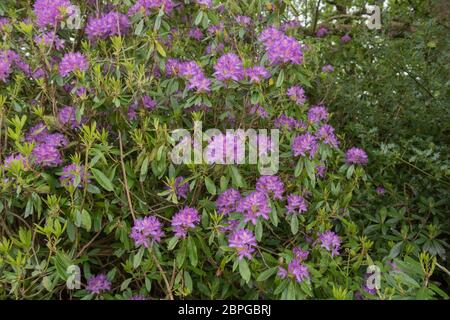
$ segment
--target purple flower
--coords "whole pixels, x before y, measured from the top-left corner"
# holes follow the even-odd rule
[[[350,35],[346,34],[345,35],[340,38],[342,39],[340,39],[343,44],[344,42],[344,44],[349,42],[352,39]]]
[[[252,23],[250,22],[252,21],[250,17],[246,16],[238,15],[236,18],[236,22],[241,25],[244,26],[246,26]]]
[[[42,143],[35,146],[32,152],[32,158],[35,163],[44,167],[48,167],[57,166],[62,163],[61,155],[56,146],[48,144]]]
[[[166,63],[165,67],[166,71],[166,75],[169,77],[178,74],[179,70],[179,67],[181,62],[177,59],[171,58],[169,58]]]
[[[195,228],[196,224],[200,223],[200,217],[197,210],[195,208],[185,207],[174,215],[172,218],[172,226],[175,232],[175,236],[181,238],[185,238],[187,234],[189,228]]]
[[[328,251],[330,251],[332,256],[334,256],[339,255],[339,251],[341,243],[340,237],[335,233],[329,230],[319,235],[318,240],[320,242],[320,246]]]
[[[206,6],[204,7],[210,8],[212,5],[212,0],[195,0],[196,3],[202,6]]]
[[[19,55],[12,50],[0,50],[0,80],[2,81],[6,81],[9,76],[12,73],[13,69],[12,71],[13,66],[17,64],[20,59]]]
[[[112,36],[117,35],[122,35],[126,33],[130,27],[130,23],[127,16],[121,13],[112,11],[99,17],[100,18],[89,17],[85,31],[89,40],[94,41],[98,39],[105,39]]]
[[[258,83],[262,80],[265,79],[270,78],[271,75],[269,71],[265,68],[261,66],[256,66],[249,68],[245,69],[245,76],[247,76],[248,77],[250,82],[253,83]]]
[[[198,41],[200,41],[203,37],[203,33],[200,28],[196,27],[195,28],[191,28],[189,32],[189,37]]]
[[[173,189],[173,190],[179,200],[181,198],[187,199],[187,195],[189,191],[189,184],[186,182],[185,181],[183,184],[184,178],[183,176],[179,176],[174,180]]]
[[[289,63],[297,64],[301,64],[303,60],[303,56],[302,47],[298,41],[294,38],[286,35],[282,32],[273,27],[270,27],[263,30],[258,39],[261,43],[262,42],[266,50],[269,60],[271,64]]]
[[[217,134],[212,136],[208,144],[205,149],[204,157],[207,163],[210,164],[216,163],[217,164],[225,164],[228,160],[237,163],[243,163],[245,156],[245,149],[243,145],[245,141],[245,133],[241,132],[230,132],[228,131],[224,134]]]
[[[288,263],[287,269],[279,265],[278,272],[278,276],[283,279],[287,277],[290,277],[294,279],[299,283],[303,282],[305,279],[309,278],[309,271],[307,266],[301,263],[308,257],[309,253],[308,251],[305,251],[300,248],[294,248],[293,250],[294,258]]]
[[[111,290],[111,283],[108,279],[106,275],[102,274],[98,274],[100,275],[90,277],[87,284],[86,289],[86,290],[92,294],[99,294],[103,292]]]
[[[11,155],[10,155],[5,158],[3,166],[7,169],[11,169],[14,163],[20,163],[20,167],[25,170],[26,170],[29,168],[29,164],[28,159],[21,154],[13,154]]]
[[[42,45],[46,47],[53,47],[58,50],[64,49],[64,45],[65,41],[57,36],[55,32],[46,32],[40,35],[36,36],[35,36],[34,40],[37,45]]]
[[[308,132],[309,133],[302,134],[294,138],[291,146],[293,153],[294,156],[299,156],[297,155],[306,156],[308,152],[311,159],[312,159],[317,151],[318,147],[318,144],[316,139],[315,136]]]
[[[135,14],[139,12],[145,15],[146,16],[150,15],[152,8],[156,11],[160,9],[162,7],[164,7],[164,12],[167,14],[171,12],[174,7],[174,3],[170,0],[138,0],[128,11],[128,15],[130,16]]]
[[[28,132],[25,138],[26,143],[27,142],[35,142],[39,143],[44,142],[49,133],[47,128],[45,124],[41,122],[41,123],[38,124],[32,127]]]
[[[245,257],[252,260],[252,254],[255,250],[254,248],[257,244],[256,239],[252,232],[246,229],[241,229],[234,231],[229,237],[228,242],[230,248],[235,248],[237,252],[239,261]]]
[[[177,71],[180,75],[188,80],[188,84],[187,89],[197,89],[197,92],[202,92],[209,91],[210,87],[211,81],[205,77],[203,71],[199,65],[194,61],[189,61],[180,63],[176,64]]]
[[[74,7],[69,0],[36,0],[34,4],[33,9],[37,19],[36,22],[39,27],[44,28],[48,26],[53,27],[59,22],[71,15],[75,12]]]
[[[87,70],[88,68],[88,62],[86,58],[80,53],[76,52],[77,53],[66,53],[63,57],[59,65],[59,72],[60,76],[64,77],[75,71],[80,71],[82,72]]]
[[[279,176],[273,175],[275,176],[261,176],[257,181],[256,185],[256,189],[258,192],[265,193],[270,196],[271,194],[273,197],[273,199],[282,199],[284,191],[284,185]]]
[[[324,66],[323,65],[322,71],[326,73],[330,73],[334,71],[334,67],[332,65],[328,64]]]
[[[364,165],[368,163],[368,157],[364,150],[361,149],[356,147],[353,147],[346,152],[346,162],[349,164],[359,164]]]
[[[162,230],[162,225],[160,221],[156,217],[152,216],[147,216],[143,218],[135,220],[134,225],[131,230],[130,237],[134,240],[136,247],[143,246],[148,248],[155,242],[160,242],[163,235],[164,237],[164,233]]]
[[[324,141],[325,144],[328,144],[333,147],[337,148],[339,144],[339,142],[334,133],[334,128],[330,125],[326,124],[322,126],[317,130],[316,135],[317,139]]]
[[[128,108],[127,115],[130,121],[131,120],[135,120],[137,118],[137,114],[136,111],[138,107],[138,104],[135,102],[128,106]]]
[[[379,185],[376,189],[376,193],[380,195],[384,195],[386,191],[384,187],[380,186]]]
[[[327,109],[322,105],[315,105],[310,108],[308,112],[308,121],[312,123],[318,123],[322,121],[326,121],[328,119],[329,115]]]
[[[59,110],[57,117],[60,124],[64,126],[69,126],[73,129],[74,129],[80,126],[81,122],[77,122],[76,119],[76,112],[75,108],[70,106],[67,106]]]
[[[82,165],[78,165],[74,163],[68,165],[63,168],[63,171],[59,179],[62,186],[76,186],[76,180],[78,176],[80,182],[84,183],[85,182],[89,182],[89,177],[85,177],[85,167]],[[78,186],[82,187],[82,184]]]
[[[254,105],[253,105],[250,111],[250,113],[258,115],[260,118],[265,119],[269,118],[269,115],[265,108],[264,108],[258,104]]]
[[[301,196],[295,194],[291,194],[287,196],[287,203],[286,210],[287,208],[287,213],[296,214],[300,214],[307,211],[308,209],[308,205],[305,199]]]
[[[220,194],[215,203],[219,213],[226,215],[237,210],[237,207],[242,198],[241,194],[235,189],[231,188],[224,191],[224,192]]]
[[[316,165],[315,170],[316,168],[316,174],[318,177],[323,178],[325,175],[326,171],[326,167],[323,165]]]
[[[306,97],[305,92],[303,88],[299,86],[293,86],[289,88],[287,92],[288,97],[292,100],[296,102],[295,103],[299,105],[303,105],[306,101],[307,98]]]
[[[298,261],[303,261],[307,259],[309,255],[309,252],[306,250],[304,250],[300,247],[295,247],[293,250],[294,258],[300,260]]]
[[[156,108],[156,102],[150,97],[146,95],[145,94],[142,98],[142,102],[145,109],[150,110],[152,110]]]
[[[316,36],[320,38],[326,36],[328,33],[328,29],[324,27],[320,27],[316,32]]]
[[[236,210],[244,215],[244,222],[250,222],[255,225],[256,225],[258,217],[263,217],[263,219],[268,220],[269,218],[268,214],[272,211],[269,205],[268,199],[266,194],[262,192],[254,191],[241,200]]]
[[[287,116],[283,114],[277,118],[276,118],[274,122],[274,126],[277,128],[283,128],[291,130],[294,129],[305,129],[305,124],[300,120],[295,119],[291,117]]]
[[[10,20],[9,19],[4,17],[0,17],[0,32],[4,30],[4,27],[10,24]]]
[[[208,33],[213,34],[219,33],[223,31],[224,29],[224,23],[222,22],[216,25],[210,25],[207,30]]]
[[[233,53],[227,53],[219,58],[217,62],[214,67],[215,72],[214,73],[215,77],[219,80],[224,81],[230,79],[236,81],[243,80],[244,76],[244,69],[243,64],[239,57]]]

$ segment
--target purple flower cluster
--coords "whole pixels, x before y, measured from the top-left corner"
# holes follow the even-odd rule
[[[64,135],[57,133],[49,134],[47,127],[42,123],[40,123],[32,128],[31,128],[25,139],[28,142],[35,142],[36,144],[33,149],[31,157],[34,162],[35,163],[44,167],[48,167],[60,165],[62,162],[61,155],[58,148],[66,146],[68,142]]]
[[[256,66],[249,68],[245,69],[245,76],[249,78],[250,83],[258,83],[262,81],[264,79],[270,78],[271,75],[269,71],[265,68],[261,66]]]
[[[250,17],[246,16],[239,15],[236,17],[236,21],[239,25],[243,26],[247,26],[250,25],[252,21]]]
[[[328,33],[328,29],[324,27],[320,27],[316,32],[316,36],[320,38],[326,36]]]
[[[187,199],[187,195],[189,191],[189,185],[187,182],[183,183],[184,179],[184,177],[182,176],[178,176],[174,181],[173,189],[178,199],[182,198]]]
[[[105,14],[98,18],[90,17],[88,18],[87,25],[85,29],[85,32],[89,40],[92,41],[99,39],[105,39],[111,36],[118,35],[122,35],[126,33],[130,27],[130,23],[126,15],[115,11],[110,12]]]
[[[210,8],[212,5],[212,0],[195,0],[195,2],[199,5],[204,6],[208,8]]]
[[[39,27],[44,28],[48,26],[55,27],[57,23],[70,16],[74,13],[74,7],[69,0],[36,0],[33,7],[33,10],[36,16],[36,23]]]
[[[334,132],[335,129],[330,125],[326,124],[324,124],[318,129],[316,133],[316,137],[320,140],[322,140],[324,143],[336,148],[339,146],[339,142]]]
[[[14,154],[10,155],[5,158],[3,166],[7,169],[11,169],[13,164],[13,163],[17,162],[21,164],[21,169],[22,167],[25,171],[26,170],[29,168],[29,164],[28,159],[21,154]]]
[[[376,193],[380,195],[384,195],[386,191],[384,187],[380,186],[379,185],[376,189]]]
[[[200,221],[200,217],[197,210],[195,208],[185,207],[174,215],[172,218],[172,227],[175,232],[175,236],[181,238],[185,238],[187,234],[189,228],[194,228]]]
[[[258,115],[260,118],[265,119],[269,118],[269,114],[268,114],[267,110],[258,104],[254,105],[253,105],[250,110],[250,113]]]
[[[75,108],[70,106],[66,106],[59,110],[57,117],[60,124],[64,126],[68,126],[73,129],[80,127],[81,121],[79,123],[76,119],[76,112]]]
[[[224,134],[220,133],[215,135],[211,137],[209,144],[206,146],[204,156],[205,154],[205,159],[208,164],[216,163],[217,164],[224,164],[227,160],[232,161],[235,163],[243,163],[245,156],[245,149],[243,144],[245,140],[245,132],[227,132]]]
[[[320,234],[318,237],[318,241],[320,242],[320,246],[328,251],[330,251],[332,256],[334,256],[339,255],[339,251],[341,243],[340,237],[335,233],[329,230]]]
[[[150,15],[152,9],[158,10],[163,7],[164,7],[164,12],[167,14],[171,12],[175,5],[174,5],[173,1],[169,0],[138,0],[128,11],[128,15],[130,16],[135,14],[139,12],[146,16]]]
[[[87,70],[89,65],[87,60],[86,57],[81,54],[81,53],[76,52],[74,53],[66,53],[63,57],[59,65],[59,72],[60,76],[64,77],[75,71],[85,71]]]
[[[322,72],[327,73],[332,73],[334,71],[334,67],[332,65],[328,64],[326,64],[326,65],[322,67]]]
[[[302,47],[298,41],[294,38],[288,36],[281,31],[273,27],[270,27],[263,30],[258,39],[261,43],[262,42],[267,52],[268,58],[271,64],[290,63],[297,64],[301,64],[303,60],[303,56]]]
[[[65,41],[59,37],[57,36],[55,32],[46,32],[39,35],[35,36],[34,40],[37,45],[42,45],[46,47],[53,47],[58,50],[60,50],[64,48]]]
[[[161,238],[164,234],[161,223],[156,217],[152,216],[148,216],[141,219],[137,219],[134,223],[134,225],[131,230],[130,236],[134,241],[136,246],[143,246],[148,248],[155,242],[160,242]]]
[[[264,193],[268,195],[273,197],[273,199],[282,199],[284,191],[285,191],[283,182],[282,181],[279,176],[274,175],[272,176],[262,176],[257,180],[256,185],[256,190],[259,192]]]
[[[234,248],[237,252],[239,261],[245,257],[252,260],[252,253],[256,250],[254,248],[257,244],[256,239],[254,235],[250,230],[244,229],[240,229],[235,231],[229,236],[228,242],[230,248]]]
[[[356,147],[353,147],[346,152],[346,162],[349,164],[357,164],[364,165],[368,163],[368,157],[364,150],[361,149]]]
[[[307,211],[308,209],[308,205],[305,199],[301,196],[295,194],[291,194],[287,196],[287,203],[286,210],[287,208],[287,213],[294,214],[300,214]]]
[[[201,67],[194,61],[179,62],[174,59],[170,61],[169,69],[166,65],[166,70],[167,68],[171,72],[175,71],[175,73],[179,73],[180,75],[188,80],[188,84],[187,88],[190,90],[195,89],[199,92],[206,92],[210,90],[211,81],[206,78]]]
[[[6,81],[13,70],[14,66],[21,70],[27,75],[31,74],[29,65],[22,61],[22,60],[18,54],[12,50],[0,50],[0,81]]]
[[[62,186],[74,186],[76,182],[77,177],[79,177],[79,181],[83,183],[85,182],[89,182],[89,177],[85,177],[85,167],[82,165],[78,165],[74,163],[68,165],[63,168],[63,171],[59,179]],[[82,187],[82,185],[79,186]]]
[[[344,34],[346,35],[342,36],[340,40],[341,40],[341,42],[345,44],[346,43],[350,42],[352,39],[350,35],[348,34]]]
[[[283,114],[275,119],[274,124],[275,128],[283,128],[291,130],[294,129],[303,129],[306,127],[304,123],[300,120],[295,119],[292,117],[287,116]]]
[[[305,251],[300,248],[294,248],[293,251],[294,257],[288,265],[287,269],[281,266],[278,269],[278,276],[283,279],[287,277],[291,277],[299,283],[303,282],[305,279],[309,278],[309,271],[307,266],[301,263],[308,257],[309,253],[308,251]]]
[[[239,81],[243,80],[244,76],[245,76],[245,72],[242,61],[240,59],[236,54],[232,53],[227,53],[220,57],[214,67],[214,74],[217,80],[223,81],[230,80]]]
[[[329,115],[327,109],[322,105],[315,105],[310,108],[308,112],[308,121],[312,123],[319,123],[319,122],[328,120]]]
[[[235,189],[231,188],[224,191],[224,192],[219,195],[215,203],[219,213],[224,215],[228,214],[237,210],[237,207],[240,202],[242,198],[241,194]]]
[[[103,292],[111,290],[111,283],[108,279],[106,275],[102,274],[98,274],[100,275],[90,277],[87,284],[86,289],[86,290],[92,294],[99,294]]]
[[[306,101],[307,98],[306,97],[305,92],[303,88],[299,86],[293,86],[288,89],[287,94],[289,98],[299,105],[303,105]]]
[[[310,133],[309,132],[307,133],[296,136],[293,140],[291,146],[293,153],[294,156],[306,156],[308,152],[311,159],[312,159],[317,151],[318,147],[318,143],[316,137]]]
[[[268,214],[272,211],[271,210],[268,199],[266,193],[261,192],[257,191],[254,191],[241,200],[236,210],[244,215],[244,222],[250,222],[255,225],[256,225],[258,217],[263,217],[263,219],[268,220],[269,218]]]
[[[203,38],[203,33],[201,29],[197,27],[189,29],[189,34],[187,35],[191,38],[196,40],[199,41]]]

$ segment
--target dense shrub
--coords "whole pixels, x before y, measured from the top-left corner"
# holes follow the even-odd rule
[[[376,66],[371,60],[386,56],[397,61],[396,49],[413,50],[414,42],[391,42],[391,35],[368,31],[360,23],[350,22],[350,30],[335,29],[326,23],[342,6],[329,5],[316,8],[314,3],[302,5],[294,1],[174,1],[168,0],[104,1],[37,0],[31,4],[27,1],[8,1],[0,4],[0,82],[0,156],[1,164],[0,226],[0,298],[37,299],[169,299],[196,298],[219,299],[352,299],[447,298],[445,278],[443,262],[447,254],[448,218],[448,146],[439,143],[448,128],[428,135],[427,121],[444,121],[446,91],[434,97],[440,103],[426,105],[434,114],[420,106],[427,93],[419,87],[400,101],[414,105],[395,125],[389,103],[400,100],[384,80],[396,70],[383,63],[377,79],[363,76]],[[260,175],[261,164],[228,165],[207,163],[175,165],[169,155],[176,144],[171,131],[182,128],[194,132],[195,121],[202,121],[203,129],[279,129],[280,164],[275,176]],[[410,79],[390,79],[399,92],[411,87]],[[222,148],[228,136],[220,135],[202,145]],[[70,288],[75,283],[77,267],[81,273],[82,288]],[[370,286],[372,277],[381,275],[379,290]],[[303,14],[309,18],[305,25],[292,17]],[[374,34],[379,34],[371,44],[377,48],[368,53],[367,46]],[[426,172],[426,178],[410,169]]]

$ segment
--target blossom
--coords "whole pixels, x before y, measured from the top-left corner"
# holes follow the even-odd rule
[[[69,126],[73,129],[79,127],[81,123],[76,120],[76,112],[75,108],[70,106],[66,106],[59,110],[57,117],[60,124],[64,126]]]
[[[301,196],[295,194],[291,194],[287,196],[287,203],[286,210],[287,208],[287,213],[296,214],[300,214],[307,211],[308,209],[308,205],[305,199]]]
[[[271,75],[269,71],[265,68],[261,66],[256,66],[249,68],[245,69],[245,76],[247,76],[248,77],[250,82],[253,83],[258,83],[262,81],[264,79],[270,78]]]
[[[323,178],[325,175],[326,171],[326,167],[323,165],[316,165],[315,167],[316,171],[316,175],[321,178]]]
[[[337,138],[334,133],[334,129],[331,125],[325,124],[318,129],[316,133],[316,137],[320,140],[323,140],[325,144],[328,144],[334,147],[338,147],[339,143],[339,142]]]
[[[260,118],[264,119],[269,118],[269,115],[265,108],[264,108],[258,104],[254,105],[253,105],[250,111],[250,113],[258,115]]]
[[[268,215],[271,211],[266,193],[261,192],[257,191],[254,191],[241,200],[236,210],[244,215],[244,222],[250,222],[255,225],[256,225],[258,217],[262,217],[266,220],[270,219]]]
[[[204,151],[204,157],[207,163],[210,164],[216,163],[217,164],[223,164],[231,162],[236,163],[243,163],[245,159],[245,147],[244,143],[246,138],[245,133],[240,131],[236,132],[228,132],[227,130],[226,134],[220,133],[212,136],[209,142]]]
[[[46,167],[59,166],[62,162],[61,155],[56,146],[48,144],[42,143],[35,146],[32,152],[32,158],[36,164]]]
[[[307,259],[309,255],[309,252],[306,250],[304,250],[300,247],[295,247],[293,250],[294,258],[300,260],[298,261],[303,261]]]
[[[307,266],[301,263],[309,256],[309,251],[305,251],[300,248],[294,248],[293,250],[294,258],[288,263],[287,270],[284,266],[279,266],[278,271],[278,276],[283,279],[287,277],[291,277],[299,283],[303,282],[305,279],[309,278],[309,271]]]
[[[165,235],[162,229],[162,225],[160,221],[156,217],[152,216],[147,216],[143,218],[135,220],[134,225],[131,230],[130,236],[134,241],[136,246],[143,246],[147,248],[151,246],[152,243],[161,241],[161,237]]]
[[[274,175],[272,176],[261,176],[257,181],[256,185],[256,189],[258,192],[265,193],[268,195],[272,195],[274,200],[275,199],[282,199],[282,196],[284,192],[284,185],[279,176]]]
[[[33,10],[36,16],[36,22],[39,27],[43,28],[48,26],[53,27],[59,22],[71,15],[75,12],[74,7],[69,0],[36,0],[33,7]]]
[[[170,13],[173,9],[174,8],[174,4],[172,0],[138,0],[128,11],[128,15],[130,16],[135,14],[139,12],[145,15],[146,16],[150,15],[152,8],[156,11],[160,9],[162,7],[164,7],[164,11],[166,14]]]
[[[328,64],[327,63],[324,67],[323,65],[322,71],[326,73],[330,73],[334,71],[334,67],[332,65]]]
[[[335,233],[329,230],[319,235],[318,240],[320,242],[320,246],[328,251],[330,251],[332,256],[339,255],[339,251],[341,243],[340,237]]]
[[[241,194],[235,189],[231,188],[224,191],[224,192],[220,194],[215,203],[219,213],[226,215],[237,210],[237,207],[242,198]]]
[[[229,236],[228,241],[230,248],[235,248],[237,252],[239,261],[245,257],[252,260],[252,254],[255,250],[255,246],[257,245],[256,238],[250,230],[246,229],[240,229],[235,231]]]
[[[200,217],[197,210],[195,208],[185,207],[174,215],[172,218],[172,226],[175,232],[175,236],[178,237],[185,238],[187,234],[188,228],[194,228],[200,221]]]
[[[37,45],[42,45],[46,47],[53,47],[58,50],[60,50],[64,48],[65,41],[56,35],[56,33],[52,32],[46,32],[41,34],[34,37],[34,40]]]
[[[187,194],[189,191],[189,184],[186,182],[183,183],[184,179],[184,177],[183,176],[179,176],[174,180],[173,189],[173,190],[179,200],[181,198],[187,199]]]
[[[92,294],[99,294],[102,292],[111,290],[111,283],[108,279],[106,275],[102,274],[98,274],[100,275],[93,276],[89,278],[86,288],[86,290]]]
[[[188,35],[191,38],[199,41],[200,40],[203,38],[203,33],[201,29],[197,27],[193,28],[191,28]]]
[[[380,186],[378,186],[375,191],[376,191],[376,193],[380,195],[384,195],[386,191],[384,187]]]
[[[64,186],[72,186],[70,185],[76,186],[76,181],[78,177],[80,182],[89,182],[88,177],[85,176],[85,169],[84,165],[78,165],[74,163],[68,165],[63,168],[63,171],[59,179],[61,184]],[[81,184],[80,187],[82,187]]]
[[[318,148],[318,144],[316,139],[315,136],[310,133],[306,133],[295,137],[292,142],[291,149],[292,147],[293,155],[296,156],[300,155],[302,156],[306,156],[308,152],[311,159],[312,158],[313,158]]]
[[[287,116],[283,114],[275,119],[274,124],[276,128],[297,129],[303,129],[306,127],[304,123],[300,120],[295,119],[292,117]]]
[[[60,76],[64,77],[75,71],[80,71],[82,72],[87,70],[88,68],[88,62],[86,58],[80,53],[76,52],[77,53],[66,53],[63,57],[59,65],[59,72]]]
[[[11,155],[10,155],[5,158],[3,166],[7,169],[11,169],[14,163],[20,163],[21,170],[22,169],[27,170],[29,167],[29,163],[27,158],[21,154],[13,154]]]
[[[244,69],[243,64],[239,57],[233,53],[227,53],[220,57],[214,67],[215,72],[214,73],[215,77],[219,80],[224,81],[230,79],[236,81],[243,80],[244,76]]]
[[[236,16],[236,22],[241,25],[244,26],[246,26],[252,23],[250,22],[252,21],[250,17],[246,16],[245,16],[240,15]]]
[[[142,98],[142,102],[145,109],[150,110],[152,110],[156,108],[156,102],[150,97],[146,95],[145,94]]]
[[[118,35],[122,35],[127,32],[130,26],[130,23],[127,16],[118,12],[112,11],[97,18],[89,17],[87,23],[85,30],[88,39],[92,41],[98,39],[105,39],[111,36]]]
[[[329,115],[327,109],[322,105],[315,105],[310,108],[308,112],[308,121],[312,123],[318,123],[322,121],[326,121],[328,119]]]
[[[328,33],[328,29],[324,27],[320,27],[316,32],[316,36],[320,38],[321,37],[323,37],[327,35]]]
[[[302,47],[298,41],[294,38],[286,35],[281,31],[273,27],[270,27],[263,30],[258,39],[261,43],[262,42],[267,52],[268,58],[271,64],[290,63],[297,64],[301,64],[303,60],[303,56]]]
[[[12,50],[0,50],[0,80],[2,81],[6,81],[9,76],[12,72],[12,69],[14,65],[16,65],[20,58],[18,54]]]
[[[349,164],[359,164],[363,165],[368,163],[368,157],[364,150],[361,149],[356,147],[353,147],[346,152],[346,162]]]
[[[219,33],[223,31],[224,29],[224,23],[222,22],[216,25],[210,25],[207,30],[208,33],[213,34]]]
[[[210,8],[212,5],[212,0],[195,0],[196,3],[202,6],[206,6],[204,7]]]
[[[348,43],[352,39],[350,35],[346,34],[345,35],[340,38],[342,39],[340,39],[342,43]]]
[[[27,142],[35,142],[39,143],[44,141],[48,135],[48,130],[47,126],[43,123],[41,122],[31,128],[30,129],[27,134],[25,138],[26,143]]]
[[[293,86],[289,88],[287,92],[288,97],[292,100],[296,102],[295,103],[299,105],[303,105],[306,101],[307,98],[306,97],[305,92],[303,88],[299,86]]]
[[[209,91],[209,86],[210,88],[211,81],[205,77],[202,68],[194,61],[188,61],[184,62],[175,64],[172,62],[173,66],[180,75],[188,80],[188,89],[197,89],[198,92],[202,92]]]

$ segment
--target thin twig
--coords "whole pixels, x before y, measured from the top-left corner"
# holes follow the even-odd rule
[[[120,160],[123,176],[124,184],[127,198],[130,211],[134,221],[135,220],[136,220],[132,204],[132,202],[128,185],[126,172],[125,168],[123,152],[122,139],[121,133],[119,130],[119,140],[120,156]]]
[[[164,271],[159,263],[159,262],[151,249],[149,249],[149,251],[151,255],[153,260],[157,267],[160,272],[161,276],[162,276],[166,286],[167,292],[168,295],[170,300],[174,300],[174,296],[173,298],[171,287]]]

